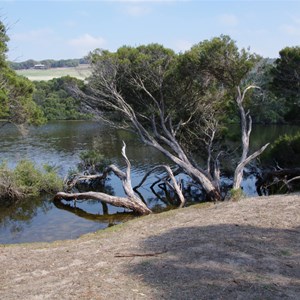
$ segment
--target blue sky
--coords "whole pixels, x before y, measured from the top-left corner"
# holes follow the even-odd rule
[[[260,54],[266,57],[278,57],[278,51],[287,46],[300,46],[300,1],[247,1],[243,0],[237,1],[188,1],[161,0],[151,1],[139,0],[75,1],[28,1],[0,0],[1,18],[9,28],[8,33],[10,37],[8,58],[15,61],[51,59],[79,58],[85,56],[88,52],[97,48],[107,49],[113,51],[123,45],[137,46],[142,44],[159,43],[178,52],[187,50],[193,45],[201,41],[223,34],[228,34],[236,41],[239,47],[250,47],[250,51]]]

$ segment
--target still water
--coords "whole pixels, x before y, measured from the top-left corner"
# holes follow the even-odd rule
[[[89,121],[61,121],[49,123],[39,128],[32,128],[26,137],[22,136],[13,126],[7,126],[1,129],[0,152],[0,160],[5,160],[11,168],[21,159],[33,160],[38,166],[46,163],[57,166],[59,175],[65,177],[69,169],[74,168],[79,161],[80,152],[90,149],[97,149],[107,158],[123,169],[125,165],[121,156],[122,140],[126,142],[127,146],[126,153],[132,164],[132,180],[133,186],[139,183],[146,170],[155,165],[167,162],[165,158],[156,150],[141,144],[133,134],[121,130],[111,129],[100,123]],[[133,217],[130,213],[124,213],[124,209],[108,206],[108,214],[103,214],[103,206],[98,201],[88,201],[77,203],[76,207],[67,205],[58,207],[53,204],[51,197],[45,196],[27,200],[20,205],[8,207],[0,207],[0,243],[14,243],[40,241],[51,241],[61,239],[72,239],[88,232],[92,232],[118,223]],[[270,126],[264,128],[258,127],[253,130],[253,148],[259,148],[264,142],[272,141],[279,135],[287,132],[292,133],[297,131],[300,127]],[[165,206],[153,194],[150,190],[150,185],[155,175],[152,175],[140,190],[149,207]],[[124,194],[121,184],[116,177],[111,176],[108,184],[114,194],[120,196]],[[244,182],[244,189],[249,194],[255,194],[253,179],[247,178]]]

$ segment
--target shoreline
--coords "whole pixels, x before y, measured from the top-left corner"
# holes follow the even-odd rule
[[[6,244],[0,245],[0,262],[2,267],[0,293],[3,299],[98,299],[235,299],[297,299],[300,292],[300,194],[245,198],[236,202],[225,202],[207,205],[197,205],[142,217],[94,233],[86,234],[75,240],[65,240],[48,243]]]

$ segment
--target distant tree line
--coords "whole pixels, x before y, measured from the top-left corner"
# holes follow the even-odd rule
[[[81,64],[87,64],[88,62],[86,58],[81,58],[79,59],[70,59],[54,60],[50,59],[38,61],[34,60],[31,59],[23,62],[9,62],[10,67],[15,70],[28,69],[34,68],[35,65],[41,64],[45,66],[45,68],[50,68],[71,67],[76,67],[80,65]]]

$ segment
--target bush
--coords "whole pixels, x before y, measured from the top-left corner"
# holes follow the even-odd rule
[[[231,189],[230,192],[229,197],[230,195],[230,200],[233,201],[237,201],[245,197],[245,195],[242,189],[240,188],[238,189]]]
[[[268,151],[262,156],[263,160],[267,162],[274,161],[281,167],[286,168],[293,167],[299,167],[300,161],[300,132],[293,136],[289,135],[283,135],[278,138],[275,141]]]
[[[102,172],[104,168],[110,164],[110,161],[104,158],[103,154],[95,150],[88,150],[80,153],[80,157],[81,161],[78,166],[79,170],[82,171],[87,171],[87,169],[90,173],[101,172]]]
[[[26,160],[21,160],[18,164],[14,170],[12,170],[7,167],[6,163],[2,163],[0,166],[0,199],[18,200],[20,197],[27,196],[38,195],[43,192],[52,193],[62,190],[63,186],[63,181],[57,176],[55,168],[48,165],[43,166],[43,171],[35,167],[34,163]]]

